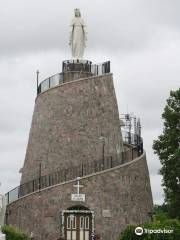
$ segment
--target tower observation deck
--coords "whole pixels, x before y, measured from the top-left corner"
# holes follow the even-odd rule
[[[88,77],[101,75],[105,74],[110,73],[110,61],[105,62],[100,64],[92,64],[92,62],[87,60],[67,60],[62,62],[62,73],[59,73],[52,76],[46,79],[39,84],[39,82],[37,82],[37,94],[39,94],[51,88],[73,80]]]

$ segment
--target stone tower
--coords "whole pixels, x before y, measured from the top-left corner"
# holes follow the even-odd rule
[[[92,71],[93,67],[98,71],[98,66],[93,66],[90,61],[84,61],[80,63],[76,61],[64,61],[62,73],[47,79],[40,84],[38,90],[29,138],[27,149],[22,175],[21,184],[31,181],[39,177],[39,170],[42,176],[53,173],[54,171],[66,168],[75,167],[81,164],[85,164],[94,160],[98,160],[112,156],[120,157],[120,153],[123,151],[123,147],[117,103],[113,84],[112,75],[108,73],[96,76]],[[107,68],[110,63],[108,62],[101,65]],[[54,85],[60,82],[58,86]],[[44,90],[50,88],[46,91]]]
[[[149,175],[142,139],[138,132],[133,135],[130,131],[122,136],[121,129],[121,124],[113,82],[113,76],[110,70],[110,61],[97,65],[87,60],[80,60],[76,59],[64,61],[62,65],[62,72],[52,76],[37,84],[37,94],[27,148],[20,185],[6,194],[7,201],[6,224],[10,224],[21,229],[31,235],[32,239],[39,240],[88,240],[92,239],[115,240],[128,224],[138,224],[149,221],[153,206]],[[83,51],[79,50],[71,43],[75,55],[82,54]],[[75,15],[80,16],[77,10]]]

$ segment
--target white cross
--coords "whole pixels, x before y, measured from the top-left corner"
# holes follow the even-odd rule
[[[77,192],[78,196],[80,192],[80,188],[84,186],[79,184],[81,183],[79,182],[80,178],[79,176],[77,179],[77,185],[75,185],[73,186],[77,188]]]

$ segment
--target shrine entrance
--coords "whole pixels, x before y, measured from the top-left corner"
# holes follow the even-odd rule
[[[81,206],[81,209],[73,209],[65,210],[63,211],[64,233],[64,239],[67,240],[90,240],[92,239],[92,235],[94,232],[94,216],[93,212],[84,207]]]

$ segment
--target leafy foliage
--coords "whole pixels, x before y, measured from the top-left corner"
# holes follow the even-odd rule
[[[166,219],[168,219],[168,209],[167,205],[163,204],[161,205],[154,205],[154,209],[155,219],[162,222],[163,221]]]
[[[153,148],[155,152],[158,156],[163,167],[159,170],[163,177],[163,182],[162,184],[164,188],[165,196],[165,202],[168,208],[169,215],[173,218],[180,218],[180,88],[176,91],[171,91],[169,99],[167,100],[167,104],[164,109],[162,116],[164,120],[164,127],[163,132],[153,144]]]
[[[5,225],[2,227],[2,231],[5,235],[6,233],[6,240],[30,240],[30,239],[26,234],[15,228],[10,225]]]

